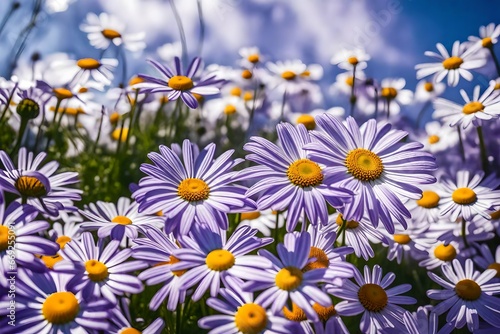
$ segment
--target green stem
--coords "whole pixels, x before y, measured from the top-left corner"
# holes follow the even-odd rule
[[[204,18],[203,13],[201,0],[197,0],[197,5],[198,13],[200,28],[199,44],[197,52],[198,57],[199,55],[200,57],[202,53],[205,36],[205,29]]]
[[[29,119],[25,117],[21,117],[21,122],[16,143],[12,150],[10,154],[11,156],[18,150],[21,145],[22,140],[24,136],[27,125],[29,121]]]
[[[378,90],[375,86],[374,88],[375,94],[374,93],[375,110],[374,115],[374,119],[376,120],[378,116]]]
[[[391,99],[389,98],[387,98],[387,120],[389,120],[390,116],[390,107]]]
[[[336,240],[335,240],[336,242],[341,234],[342,234],[341,246],[344,246],[345,244],[345,230],[347,226],[347,220],[345,220],[341,215],[342,223],[338,231],[337,232]]]
[[[468,248],[469,246],[466,235],[466,222],[464,218],[461,218],[462,220],[461,232],[465,247]]]
[[[418,130],[419,129],[421,124],[422,119],[425,113],[424,112],[430,104],[430,100],[426,102],[425,102],[421,109],[420,110],[417,116],[416,122],[416,126]]]
[[[20,6],[20,4],[18,1],[14,1],[11,6],[9,10],[6,14],[2,20],[2,21],[0,24],[0,35],[8,21],[12,16],[12,13],[17,10]]]
[[[103,121],[104,115],[104,106],[102,106],[101,112],[101,116],[99,124],[97,136],[94,144],[93,149],[92,151],[94,155],[96,155],[95,154],[98,144],[102,130]]]
[[[489,50],[494,62],[497,72],[498,76],[500,76],[500,64],[496,55],[494,51],[493,46],[487,48],[489,49]]]
[[[62,100],[58,98],[56,104],[54,111],[54,116],[52,122],[49,126],[51,129],[48,134],[47,138],[47,142],[44,151],[47,152],[51,142],[53,135],[53,130],[54,132],[57,128],[56,123],[57,118],[57,114],[59,110]]]
[[[278,242],[279,232],[279,218],[280,212],[278,211],[276,211],[275,225],[274,236],[274,242],[276,243]]]
[[[182,48],[182,63],[187,66],[187,60],[188,54],[187,47],[186,38],[185,34],[180,15],[179,14],[175,5],[175,0],[170,0],[170,2],[173,14],[179,31]]]
[[[476,127],[479,140],[480,148],[480,153],[483,171],[487,174],[489,173],[488,155],[487,154],[486,147],[484,139],[483,131],[482,130],[482,126],[478,126],[477,129]]]
[[[353,117],[354,117],[354,112],[356,101],[355,91],[356,73],[356,65],[357,64],[353,65],[353,80],[351,88],[350,103],[350,116]]]
[[[457,125],[457,129],[459,138],[459,148],[463,163],[464,161],[465,163],[465,154],[463,142],[462,137],[460,126],[461,125]]]

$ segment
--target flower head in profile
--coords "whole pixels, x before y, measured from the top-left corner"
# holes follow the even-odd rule
[[[443,301],[434,307],[434,312],[440,315],[448,311],[446,318],[447,322],[452,324],[457,328],[461,328],[466,325],[469,331],[473,332],[479,328],[480,318],[496,328],[500,328],[500,298],[492,296],[500,293],[500,284],[496,283],[489,283],[496,275],[496,270],[489,269],[481,273],[474,270],[473,260],[467,259],[464,266],[456,259],[451,263],[443,264],[441,268],[445,278],[439,276],[431,272],[427,272],[430,278],[445,289],[441,290],[434,289],[428,290],[427,295],[432,299]]]
[[[254,334],[269,333],[283,334],[294,333],[297,329],[295,324],[277,315],[269,310],[262,304],[263,300],[260,296],[254,300],[253,293],[246,292],[242,290],[243,281],[237,278],[229,277],[225,281],[225,288],[220,289],[220,295],[222,299],[211,297],[207,300],[207,305],[222,314],[212,315],[202,318],[198,321],[198,325],[203,328],[212,330],[208,334],[225,333],[250,333]]]
[[[99,16],[94,13],[88,13],[85,22],[80,25],[80,29],[88,34],[87,36],[91,45],[98,49],[107,49],[112,44],[119,46],[123,45],[127,49],[133,52],[140,51],[146,47],[146,43],[144,41],[145,33],[126,33],[125,24],[116,17],[103,12]]]
[[[330,180],[329,184],[349,189],[354,193],[353,200],[345,205],[342,213],[347,220],[359,221],[366,213],[372,223],[376,228],[380,220],[390,233],[394,233],[394,220],[406,227],[406,219],[410,218],[410,214],[400,198],[420,199],[422,192],[416,185],[434,183],[435,179],[432,173],[436,168],[435,158],[429,153],[421,151],[422,144],[414,142],[400,142],[407,136],[407,132],[391,129],[391,124],[383,123],[377,123],[373,118],[359,127],[353,117],[349,117],[345,125],[329,114],[325,114],[316,118],[319,130],[310,131],[314,141],[304,147],[309,152],[308,157],[317,163],[325,165],[324,171],[325,177]]]
[[[473,43],[474,43],[477,48],[493,48],[494,45],[497,44],[500,36],[500,24],[498,25],[494,23],[491,23],[486,26],[481,26],[479,30],[479,36],[469,36],[468,40]]]
[[[462,76],[467,81],[472,81],[473,75],[469,70],[476,69],[485,65],[486,63],[486,59],[475,55],[474,48],[465,49],[464,45],[457,41],[453,45],[451,55],[441,43],[437,43],[436,46],[440,54],[430,51],[426,51],[424,54],[440,61],[436,63],[429,63],[419,64],[415,66],[417,73],[417,79],[421,79],[434,74],[433,78],[435,82],[441,82],[447,75],[448,79],[448,86],[456,86]]]
[[[340,210],[351,198],[352,192],[341,187],[332,186],[333,180],[324,175],[323,168],[317,163],[307,158],[307,154],[303,147],[312,141],[304,125],[300,124],[294,126],[288,123],[281,123],[276,127],[281,146],[280,147],[261,137],[251,137],[250,141],[243,148],[249,152],[245,159],[258,163],[259,165],[248,168],[239,173],[240,178],[255,178],[259,180],[247,192],[247,196],[259,195],[257,202],[260,211],[270,208],[277,211],[287,210],[287,231],[293,231],[304,213],[313,226],[319,223],[327,225],[328,219],[327,203]]]
[[[386,78],[381,81],[380,94],[379,106],[379,110],[387,110],[392,115],[399,113],[402,105],[407,105],[411,103],[413,99],[413,92],[407,89],[403,89],[406,84],[406,80],[403,78]]]
[[[94,82],[90,85],[101,90],[103,85],[110,85],[113,79],[113,72],[118,64],[118,60],[113,58],[104,58],[100,59],[90,58],[81,58],[77,60],[69,59],[57,60],[51,63],[49,69],[45,75],[45,78],[51,82],[55,82],[57,80],[50,80],[53,76],[57,77],[58,82],[62,82],[70,86],[84,86],[88,84],[90,79]]]
[[[168,100],[172,101],[176,100],[180,97],[189,108],[194,109],[198,108],[198,102],[196,98],[193,94],[198,94],[202,96],[218,94],[220,92],[219,85],[224,81],[217,78],[215,74],[208,74],[198,80],[194,78],[199,71],[202,60],[198,57],[194,58],[190,64],[186,72],[183,71],[180,58],[175,57],[175,72],[170,68],[159,63],[153,60],[148,61],[163,76],[159,78],[143,74],[138,75],[145,81],[134,86],[140,88],[142,92],[149,93],[159,93],[157,92],[167,93]]]
[[[363,313],[360,324],[360,330],[364,333],[377,333],[379,329],[389,327],[398,329],[404,333],[403,317],[404,309],[398,305],[410,305],[416,302],[415,298],[399,295],[410,290],[411,284],[404,284],[389,288],[397,276],[393,273],[389,273],[382,277],[382,270],[379,265],[375,265],[371,271],[368,266],[364,266],[364,277],[358,270],[354,270],[354,278],[355,282],[348,280],[344,281],[342,287],[331,286],[327,287],[327,291],[337,297],[345,300],[335,305],[335,308],[340,315],[350,316]]]
[[[500,96],[494,92],[496,84],[495,81],[491,81],[488,88],[480,95],[480,87],[478,84],[474,89],[471,100],[464,90],[460,90],[461,95],[464,100],[464,103],[460,104],[441,98],[436,99],[434,102],[434,109],[433,118],[440,119],[451,126],[460,125],[465,129],[472,123],[475,127],[480,126],[485,122],[497,119],[500,115]]]
[[[187,290],[196,285],[198,285],[191,298],[195,301],[199,300],[210,287],[210,295],[215,298],[218,294],[221,280],[229,276],[250,280],[259,278],[262,270],[271,267],[271,262],[267,259],[260,256],[246,254],[272,242],[271,238],[261,239],[255,236],[258,231],[247,226],[241,226],[226,241],[226,232],[221,230],[214,232],[206,224],[198,224],[193,227],[189,236],[181,236],[179,240],[182,247],[174,251],[174,256],[180,261],[170,267],[175,271],[188,270],[180,279],[181,289]]]
[[[366,68],[367,64],[366,62],[370,60],[371,56],[364,51],[365,50],[359,49],[343,49],[335,54],[330,60],[331,64],[340,66],[338,67],[345,70],[352,70],[355,66],[357,70],[362,70]]]
[[[138,189],[132,194],[139,204],[139,212],[147,212],[154,213],[162,210],[167,217],[166,226],[167,233],[174,231],[179,234],[187,234],[195,222],[209,224],[214,231],[218,228],[227,229],[228,225],[227,213],[233,210],[249,210],[253,205],[245,196],[246,188],[238,185],[233,185],[234,176],[233,167],[241,163],[242,159],[231,160],[232,150],[225,151],[220,157],[214,159],[216,146],[212,143],[200,151],[197,146],[186,139],[182,146],[182,153],[162,145],[160,147],[160,154],[154,152],[147,155],[154,164],[143,164],[140,170],[148,175],[140,180]]]
[[[2,318],[0,322],[4,333],[81,333],[106,330],[109,326],[108,318],[110,309],[114,305],[105,299],[86,301],[81,294],[67,288],[68,277],[54,272],[34,273],[26,269],[21,269],[18,273],[16,284],[16,326],[10,326],[6,323],[11,320],[5,315],[9,310],[8,306],[9,300],[0,302],[0,314]]]
[[[82,190],[67,187],[67,186],[78,182],[78,173],[74,172],[66,172],[55,174],[59,166],[58,162],[52,161],[40,167],[47,154],[42,152],[35,156],[33,152],[29,152],[24,148],[20,148],[18,156],[17,168],[5,151],[0,151],[0,160],[3,165],[3,169],[0,169],[0,188],[7,192],[13,193],[19,196],[22,201],[33,206],[39,211],[51,216],[58,216],[59,210],[63,210],[74,209],[73,202],[81,199]]]

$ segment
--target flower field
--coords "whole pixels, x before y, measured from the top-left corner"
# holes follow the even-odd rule
[[[0,333],[230,334],[443,333],[500,333],[500,156],[500,22],[484,22],[473,27],[474,33],[439,39],[444,34],[426,35],[433,47],[422,48],[404,24],[396,35],[409,42],[398,49],[384,39],[385,31],[404,19],[405,11],[419,5],[406,1],[390,0],[377,12],[368,2],[276,1],[252,0],[108,0],[8,0],[0,13],[0,43],[6,51],[0,69]],[[352,22],[352,32],[342,22]]]

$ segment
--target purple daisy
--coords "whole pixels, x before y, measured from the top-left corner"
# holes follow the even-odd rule
[[[15,272],[20,267],[24,267],[34,271],[41,272],[46,271],[46,266],[36,255],[55,255],[59,249],[59,244],[39,236],[39,233],[46,231],[49,227],[48,221],[33,221],[37,214],[36,209],[28,205],[23,206],[16,202],[12,202],[5,210],[5,204],[0,204],[0,286],[8,286],[7,278],[10,272]]]
[[[3,315],[0,324],[3,333],[84,333],[98,331],[106,331],[109,327],[109,309],[114,305],[105,299],[89,301],[84,300],[81,293],[74,293],[67,288],[68,276],[59,274],[52,271],[40,274],[21,269],[16,280],[16,312],[15,316],[16,326],[8,326],[9,317],[5,316],[9,309],[9,300],[0,302],[0,315]]]
[[[223,80],[217,79],[215,74],[209,74],[195,82],[193,78],[197,73],[200,67],[202,60],[198,57],[194,58],[190,64],[186,73],[183,72],[181,62],[179,58],[175,56],[175,72],[171,69],[153,60],[149,60],[152,66],[163,75],[163,78],[158,78],[142,74],[139,75],[145,82],[137,84],[133,87],[140,88],[143,93],[154,93],[163,92],[168,93],[167,97],[170,102],[176,100],[180,97],[187,106],[192,109],[195,109],[199,106],[197,100],[193,94],[206,95],[218,94],[220,91],[217,86],[223,82]]]
[[[258,277],[252,279],[244,284],[243,289],[251,292],[265,290],[259,296],[259,300],[262,300],[262,306],[267,307],[272,304],[271,309],[274,313],[280,312],[289,300],[302,309],[310,320],[318,321],[319,317],[312,304],[317,303],[324,307],[328,307],[332,305],[330,297],[323,291],[317,287],[317,283],[325,281],[326,268],[313,268],[306,271],[305,268],[309,261],[309,257],[311,246],[311,237],[309,233],[305,232],[295,232],[286,234],[284,244],[278,244],[277,251],[280,258],[278,258],[267,250],[260,250],[258,254],[272,262],[272,268],[261,271]]]
[[[251,137],[250,142],[244,145],[245,150],[251,152],[245,159],[258,163],[260,165],[247,168],[238,174],[240,178],[256,178],[260,180],[247,191],[247,196],[259,195],[257,202],[259,210],[271,209],[277,211],[282,211],[287,209],[286,222],[287,231],[293,231],[304,212],[309,221],[315,226],[318,222],[327,225],[328,219],[327,202],[336,209],[342,209],[345,203],[351,200],[353,193],[343,187],[332,186],[334,179],[325,175],[321,166],[307,158],[307,154],[303,147],[311,141],[308,131],[302,123],[294,127],[288,123],[281,123],[276,126],[278,136],[281,143],[281,148],[266,139],[259,137]]]
[[[138,189],[132,194],[139,204],[139,212],[145,211],[153,213],[162,210],[167,218],[165,229],[168,233],[187,234],[195,221],[209,224],[214,231],[218,228],[227,229],[228,225],[227,213],[237,209],[244,210],[247,206],[251,207],[253,203],[245,197],[246,187],[236,185],[232,185],[234,177],[233,167],[242,162],[242,159],[231,160],[232,150],[228,150],[214,161],[215,144],[209,144],[200,152],[197,146],[186,139],[183,143],[181,156],[174,150],[162,145],[159,147],[161,155],[155,152],[148,154],[154,165],[142,164],[141,170],[148,175],[140,180]]]
[[[413,298],[399,295],[408,291],[412,288],[410,284],[404,284],[388,289],[396,277],[394,273],[389,273],[382,277],[382,268],[376,264],[371,272],[368,266],[364,266],[364,278],[357,268],[354,271],[354,277],[355,283],[348,280],[344,281],[342,287],[332,286],[327,286],[327,291],[337,297],[345,300],[335,305],[335,308],[340,315],[351,316],[363,313],[360,324],[360,330],[364,333],[378,333],[378,329],[390,327],[398,329],[404,333],[403,316],[405,310],[396,304],[408,305],[413,304],[417,301]]]
[[[224,333],[228,334],[247,333],[257,334],[264,333],[273,333],[280,334],[297,333],[297,325],[269,311],[262,303],[260,296],[254,300],[252,293],[246,292],[241,289],[243,282],[236,278],[229,277],[225,280],[226,288],[220,289],[220,295],[223,299],[210,297],[207,301],[207,305],[222,314],[206,316],[198,321],[199,328],[211,329],[210,334]]]
[[[120,301],[116,307],[111,310],[111,326],[107,333],[112,334],[157,334],[161,333],[164,327],[164,321],[160,318],[158,318],[154,321],[151,324],[141,331],[138,330],[131,325],[132,319],[130,312],[130,299],[123,297]]]
[[[27,152],[26,147],[19,150],[17,169],[6,152],[0,150],[0,161],[3,163],[4,169],[0,169],[0,186],[4,191],[16,194],[21,197],[22,202],[34,206],[37,210],[50,216],[57,216],[60,210],[74,210],[73,201],[80,201],[82,190],[67,187],[67,186],[78,182],[78,173],[74,172],[67,172],[54,174],[59,166],[58,162],[52,161],[41,167],[40,166],[47,154],[43,151],[34,158],[32,152]]]
[[[60,253],[64,259],[54,265],[54,270],[60,272],[74,275],[72,279],[68,282],[68,288],[72,291],[81,291],[85,299],[90,300],[94,299],[105,298],[116,305],[117,301],[116,295],[120,296],[126,293],[130,293],[137,294],[143,290],[142,282],[136,277],[127,273],[146,267],[145,261],[127,261],[132,253],[132,249],[129,248],[121,250],[119,248],[120,241],[116,240],[112,240],[105,247],[101,238],[96,246],[91,232],[83,232],[80,240],[73,240],[67,243]]]
[[[403,322],[405,326],[405,333],[412,334],[438,334],[438,319],[437,314],[433,311],[432,306],[428,306],[422,307],[422,306],[418,308],[417,312],[411,313],[409,311],[405,311],[403,318]],[[388,327],[390,328],[385,328],[379,331],[382,334],[398,334],[402,331],[399,329]],[[447,323],[439,330],[439,334],[447,334],[451,332],[454,328],[451,324]]]
[[[380,220],[390,233],[394,233],[394,220],[406,227],[406,219],[412,217],[400,198],[420,199],[422,195],[422,191],[417,185],[437,182],[432,173],[437,168],[434,157],[429,153],[421,151],[423,144],[415,142],[401,142],[407,135],[406,131],[392,130],[389,123],[377,123],[373,118],[359,127],[353,117],[348,117],[345,126],[340,120],[329,114],[322,114],[315,119],[320,130],[311,131],[314,142],[305,146],[306,150],[310,151],[309,157],[314,161],[325,165],[324,173],[336,186],[345,187],[355,192],[352,202],[347,203],[343,213],[346,219],[359,221],[366,212],[372,224],[377,227]]]
[[[457,328],[461,328],[466,324],[470,332],[475,332],[479,327],[480,322],[479,317],[496,328],[500,328],[500,298],[491,295],[500,293],[500,283],[489,283],[496,275],[496,270],[489,269],[481,273],[474,270],[473,262],[470,258],[465,261],[465,267],[457,260],[453,260],[452,265],[448,263],[442,265],[441,268],[447,280],[431,272],[428,272],[429,277],[435,282],[445,288],[445,290],[438,290],[432,289],[427,292],[428,297],[437,300],[442,300],[442,302],[435,306],[434,310],[439,316],[447,311],[446,321],[453,324]]]
[[[240,226],[226,242],[226,232],[220,229],[216,232],[211,230],[207,224],[196,224],[189,235],[180,237],[181,248],[174,250],[174,255],[180,262],[171,265],[172,270],[188,270],[180,277],[181,290],[186,290],[198,284],[192,297],[193,301],[198,301],[209,288],[212,298],[218,295],[221,279],[230,276],[252,280],[259,278],[262,270],[271,267],[271,262],[259,256],[246,254],[271,243],[273,238],[259,238],[255,236],[258,231],[247,226]]]
[[[171,234],[168,235],[156,228],[150,228],[143,232],[147,238],[139,238],[134,240],[135,245],[132,248],[134,252],[132,257],[146,261],[152,264],[152,267],[145,270],[139,274],[138,278],[145,281],[146,285],[151,285],[164,284],[155,294],[148,305],[151,310],[157,310],[164,301],[167,300],[167,309],[174,312],[179,303],[184,303],[186,291],[181,290],[180,278],[187,270],[171,270],[171,265],[180,261],[173,254],[175,250],[180,248]]]

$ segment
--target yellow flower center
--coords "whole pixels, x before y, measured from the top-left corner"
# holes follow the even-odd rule
[[[109,117],[110,123],[112,124],[116,124],[120,118],[120,114],[116,111],[112,113]]]
[[[196,178],[188,178],[183,180],[182,180],[178,187],[178,195],[183,199],[187,201],[193,202],[200,201],[208,199],[210,190],[207,184],[203,180]]]
[[[424,85],[424,89],[428,92],[433,92],[434,90],[434,85],[430,82],[426,82]]]
[[[170,261],[169,261],[165,263],[161,263],[164,264],[170,264],[170,265],[181,262],[179,259],[172,255],[169,256]],[[187,269],[183,270],[181,270],[171,271],[173,275],[180,277],[181,276],[186,272],[187,272]]]
[[[470,279],[463,279],[456,283],[455,287],[455,291],[458,297],[459,297],[464,300],[471,301],[473,301],[479,299],[482,291],[481,290],[480,286],[474,281]]]
[[[463,106],[463,110],[462,110],[464,114],[471,114],[484,111],[484,106],[481,102],[473,101],[474,102],[470,102]]]
[[[328,321],[331,317],[336,315],[337,313],[333,305],[326,307],[323,306],[317,303],[314,303],[312,307],[316,312],[321,320],[324,322]]]
[[[500,82],[498,83],[496,83],[494,89],[495,90],[500,90]]]
[[[47,321],[53,324],[59,325],[66,324],[71,322],[75,319],[78,314],[79,310],[79,303],[77,299],[73,293],[69,292],[55,292],[47,297],[44,302],[42,306],[42,314]]]
[[[40,258],[45,264],[48,269],[52,270],[54,269],[54,265],[59,262],[64,258],[58,254],[57,254],[53,256],[48,256],[44,255],[40,256]]]
[[[258,54],[252,54],[247,57],[247,59],[248,61],[254,64],[259,62],[260,58]]]
[[[69,90],[65,88],[54,88],[53,91],[54,94],[57,99],[62,100],[71,98],[74,96],[73,93]]]
[[[120,38],[121,36],[121,34],[115,30],[111,29],[105,29],[101,31],[102,35],[106,38],[112,40],[116,38]]]
[[[346,222],[346,229],[354,229],[358,227],[359,226],[359,222],[352,220],[350,220]],[[343,224],[343,216],[340,214],[339,214],[336,219],[336,223],[339,227],[340,226]]]
[[[322,183],[323,179],[323,175],[320,168],[318,164],[308,159],[301,159],[291,163],[287,171],[287,176],[292,183],[297,186],[304,187],[313,187],[317,186]]]
[[[497,273],[496,273],[495,277],[498,278],[500,278],[500,263],[494,263],[490,264],[487,268],[488,269],[495,269]]]
[[[114,217],[111,221],[111,222],[116,223],[122,225],[128,225],[132,224],[132,220],[125,216],[117,215],[119,216]]]
[[[440,141],[440,137],[436,135],[432,135],[428,137],[428,140],[429,144],[435,144],[439,142]]]
[[[492,37],[486,37],[482,39],[482,46],[486,48],[491,48],[493,46],[493,42],[491,38]]]
[[[358,179],[362,181],[373,181],[379,178],[383,171],[383,166],[382,161],[379,156],[369,150],[358,148],[349,152],[346,158],[345,163],[348,172]]]
[[[407,234],[395,234],[394,233],[393,238],[396,243],[403,244],[408,244],[411,240],[410,236]]]
[[[298,117],[296,122],[299,124],[303,124],[306,128],[308,130],[314,130],[316,126],[315,120],[314,117],[308,114],[303,114]]]
[[[253,100],[253,93],[248,91],[246,92],[245,92],[243,96],[243,100],[246,102],[248,102],[252,100]]]
[[[237,111],[235,106],[231,104],[229,104],[225,106],[224,111],[223,109],[224,114],[229,115],[236,113],[236,111]]]
[[[67,243],[71,241],[71,238],[67,236],[63,235],[57,238],[56,243],[58,243],[60,247],[60,249],[63,249]]]
[[[442,261],[451,261],[456,257],[457,253],[455,247],[450,244],[448,245],[441,244],[435,248],[434,253],[435,257]]]
[[[231,96],[235,96],[240,97],[242,93],[242,91],[240,87],[235,87],[230,90],[230,94]]]
[[[468,205],[476,202],[477,198],[477,196],[475,192],[471,189],[466,187],[462,187],[464,188],[459,188],[455,190],[452,194],[452,200],[456,203],[462,205]]]
[[[454,70],[460,68],[460,67],[463,63],[463,59],[459,57],[455,56],[453,56],[446,59],[442,62],[443,67],[447,70]]]
[[[29,197],[41,197],[46,195],[47,191],[45,187],[41,181],[37,178],[33,176],[20,176],[15,182],[15,187],[19,192],[22,196]]]
[[[169,79],[168,84],[169,87],[175,90],[182,91],[190,90],[190,89],[194,87],[194,85],[193,81],[189,78],[185,76],[173,76],[173,77]]]
[[[91,70],[98,69],[101,65],[101,64],[98,60],[91,58],[83,58],[77,61],[77,66],[78,66],[82,69],[87,70]]]
[[[300,74],[302,77],[310,77],[311,73],[309,70],[306,70]]]
[[[290,71],[287,70],[287,71],[282,72],[281,77],[286,80],[291,81],[289,80],[294,80],[296,76],[296,74],[294,72]]]
[[[496,220],[496,219],[500,219],[500,210],[497,210],[497,211],[490,213],[490,215],[491,219]]]
[[[255,334],[260,333],[266,328],[267,324],[267,319],[266,310],[261,306],[257,304],[253,303],[248,303],[239,307],[235,315],[235,324],[239,331],[245,334]]]
[[[143,83],[144,81],[145,80],[140,77],[136,76],[132,77],[129,81],[129,86],[132,86],[136,84]]]
[[[81,108],[76,108],[67,107],[63,108],[59,108],[58,110],[58,113],[63,113],[66,115],[75,116],[79,114],[83,114],[86,112]],[[52,111],[55,111],[55,106],[51,106],[49,109]]]
[[[287,306],[283,307],[283,313],[284,317],[291,321],[300,322],[308,319],[304,311],[298,306],[293,302],[292,303],[292,310],[290,311]]]
[[[281,269],[277,274],[275,278],[275,283],[277,287],[283,290],[290,291],[294,290],[299,287],[301,283],[303,278],[303,274],[300,269],[295,267],[290,266]]]
[[[100,282],[106,279],[109,275],[107,266],[103,263],[97,260],[93,259],[85,262],[85,268],[88,273],[88,278],[94,282]]]
[[[119,333],[122,334],[141,334],[142,332],[134,328],[130,327],[124,329]]]
[[[416,201],[418,202],[415,203],[421,207],[429,209],[434,208],[438,206],[440,200],[440,196],[435,192],[433,191],[427,190],[422,192],[422,198]]]
[[[352,76],[348,76],[345,80],[345,82],[348,86],[352,87],[354,84],[354,78]]]
[[[245,212],[241,213],[241,220],[253,220],[259,218],[261,215],[259,211],[256,211],[252,212]]]
[[[233,254],[229,251],[222,249],[218,249],[210,252],[207,256],[205,261],[208,268],[214,271],[224,271],[230,269],[235,263],[235,258]]]
[[[117,128],[114,130],[113,131],[111,135],[112,139],[116,141],[120,140],[121,142],[125,142],[128,136],[129,130],[130,129],[125,127],[123,128]]]
[[[309,257],[309,259],[314,258],[315,258],[315,262],[310,262],[303,268],[303,272],[306,272],[310,270],[324,268],[328,268],[329,264],[329,260],[327,255],[326,255],[325,251],[320,248],[319,248],[312,246],[310,250]]]
[[[388,298],[387,294],[384,289],[380,286],[376,284],[369,283],[360,287],[358,294],[359,300],[363,307],[369,311],[374,312],[380,312],[385,308],[388,303]]]
[[[10,229],[6,226],[4,225],[0,225],[0,252],[7,250],[9,245],[9,241],[10,241],[12,245],[15,240],[15,236],[14,231]],[[9,238],[10,235],[10,240]]]
[[[251,79],[253,75],[252,72],[246,69],[244,71],[243,69],[241,76],[243,77],[241,78],[247,79]]]
[[[351,56],[353,57],[349,57],[347,61],[349,62],[349,64],[353,65],[353,66],[358,64],[359,63],[359,59],[358,61],[357,57]]]
[[[392,87],[383,87],[381,90],[381,96],[387,99],[394,99],[397,95],[398,93],[396,89]]]

